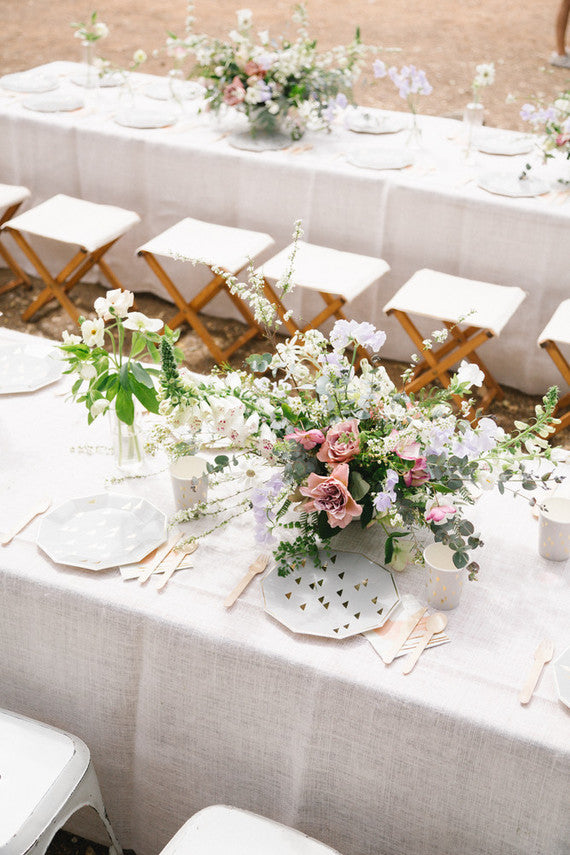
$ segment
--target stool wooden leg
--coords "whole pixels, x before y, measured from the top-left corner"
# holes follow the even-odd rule
[[[541,347],[546,350],[552,360],[560,372],[565,382],[570,384],[570,366],[557,344],[552,340],[547,340],[541,343]],[[560,424],[554,426],[554,432],[551,436],[555,435],[570,425],[570,393],[566,393],[558,402],[554,414],[556,418],[560,419]]]
[[[0,294],[3,294],[21,285],[29,289],[32,285],[31,281],[27,274],[25,273],[17,262],[1,242],[0,243],[0,255],[6,263],[9,269],[15,274],[15,278],[11,280],[0,288]]]

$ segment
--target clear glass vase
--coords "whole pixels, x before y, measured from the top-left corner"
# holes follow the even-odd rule
[[[406,147],[410,150],[416,152],[420,151],[423,147],[422,131],[418,122],[416,113],[412,113],[412,121],[406,139]]]
[[[465,106],[463,116],[463,122],[465,130],[466,146],[466,156],[468,161],[472,158],[473,150],[477,129],[483,125],[484,115],[484,108],[482,104],[478,102],[470,102]]]
[[[142,467],[144,456],[144,446],[137,414],[135,411],[135,417],[132,425],[128,425],[118,418],[115,408],[112,404],[109,410],[109,415],[114,454],[117,465],[122,471],[136,471]]]
[[[84,80],[84,85],[87,90],[94,90],[98,85],[98,72],[95,63],[95,42],[86,40],[81,42]]]

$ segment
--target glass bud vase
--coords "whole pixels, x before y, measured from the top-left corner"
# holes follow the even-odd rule
[[[482,104],[478,102],[470,102],[465,106],[463,116],[463,122],[465,130],[466,142],[466,156],[468,160],[471,158],[475,134],[479,128],[483,125],[484,115],[484,108]]]
[[[95,65],[95,42],[86,40],[81,42],[82,50],[83,69],[84,77],[84,85],[87,90],[92,90],[96,88],[98,84],[98,78],[97,69]]]
[[[121,470],[129,472],[135,471],[141,468],[144,456],[144,449],[142,436],[136,411],[133,425],[128,425],[119,419],[114,406],[109,407],[109,415],[114,454],[117,465]]]
[[[417,115],[412,112],[412,124],[410,125],[406,139],[406,146],[410,151],[418,152],[421,150],[423,145],[422,132],[417,120]]]

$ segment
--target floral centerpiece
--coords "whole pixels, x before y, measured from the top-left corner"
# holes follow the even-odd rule
[[[535,130],[541,133],[540,145],[546,159],[554,156],[556,152],[560,152],[565,158],[570,159],[570,88],[559,94],[552,104],[547,106],[537,105],[528,103],[523,105],[520,112],[521,118],[531,124]]]
[[[75,22],[71,24],[75,31],[74,36],[84,42],[89,42],[93,43],[101,39],[106,38],[109,34],[109,29],[107,25],[98,19],[98,11],[93,11],[87,22]]]
[[[205,82],[210,109],[217,111],[223,106],[233,107],[247,116],[253,133],[285,132],[293,139],[299,139],[307,129],[328,129],[337,109],[346,106],[365,56],[370,49],[361,44],[358,29],[353,41],[346,47],[337,47],[325,52],[318,52],[316,40],[308,36],[306,10],[300,5],[295,8],[293,19],[298,28],[297,37],[291,41],[283,38],[271,39],[267,30],[254,34],[252,14],[248,8],[237,11],[237,28],[231,31],[227,41],[200,34],[187,33],[178,45],[194,54],[195,64],[190,75]],[[172,51],[177,49],[171,33],[170,46]]]
[[[420,131],[417,121],[417,95],[426,96],[432,94],[433,88],[427,78],[425,71],[417,68],[413,65],[404,65],[400,70],[394,66],[387,68],[382,60],[376,59],[373,64],[373,71],[375,78],[382,78],[388,76],[398,90],[399,96],[406,101],[412,116],[412,126],[408,142],[412,145],[419,143]]]
[[[72,399],[86,406],[89,425],[101,414],[110,411],[115,418],[117,429],[119,463],[123,463],[124,453],[141,460],[142,447],[133,426],[135,422],[135,398],[149,412],[158,413],[159,403],[153,377],[159,373],[157,368],[142,365],[138,359],[148,357],[154,365],[160,362],[159,346],[162,338],[159,333],[163,326],[161,319],[152,319],[137,311],[131,311],[135,296],[130,292],[117,289],[106,292],[106,296],[97,298],[94,304],[96,318],[79,317],[80,335],[64,331],[60,350],[67,367],[64,373],[77,376],[71,390]],[[176,336],[166,327],[165,334],[174,345]]]
[[[248,358],[250,370],[226,370],[209,379],[196,379],[178,370],[170,341],[163,340],[162,411],[174,430],[182,426],[196,433],[206,430],[208,446],[213,443],[258,456],[273,466],[249,497],[259,529],[259,539],[268,544],[273,538],[279,574],[285,574],[308,555],[319,565],[319,550],[330,546],[331,539],[349,525],[380,526],[385,532],[385,561],[395,564],[420,551],[414,534],[423,528],[453,549],[455,566],[477,571],[476,563],[470,563],[470,555],[482,542],[463,510],[474,501],[473,487],[486,489],[496,484],[502,493],[510,481],[530,490],[538,483],[528,463],[550,454],[547,438],[557,395],[555,389],[549,391],[530,424],[517,422],[517,431],[509,436],[488,417],[472,425],[464,415],[472,405],[466,400],[462,412],[455,415],[451,403],[453,396],[468,396],[471,387],[483,381],[479,367],[463,362],[447,389],[433,389],[416,397],[397,389],[375,358],[386,336],[368,323],[338,320],[328,339],[315,329],[276,346],[276,353]],[[373,362],[361,360],[359,373],[355,369],[355,347],[368,348]],[[231,458],[225,454],[215,459],[217,467],[231,467]],[[443,341],[445,330],[433,335]]]

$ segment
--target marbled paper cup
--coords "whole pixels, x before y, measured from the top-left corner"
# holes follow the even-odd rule
[[[428,546],[423,552],[427,574],[426,591],[428,604],[439,610],[450,610],[456,608],[459,604],[461,595],[467,574],[466,568],[458,569],[453,563],[453,551],[447,546],[441,543],[435,543]]]
[[[185,510],[195,506],[207,499],[208,482],[207,467],[207,461],[197,456],[184,456],[174,461],[170,466],[170,472],[176,505],[179,510]]]
[[[540,556],[553,561],[564,561],[570,557],[570,498],[558,497],[551,497],[543,501],[539,509],[539,542],[538,547]]]

